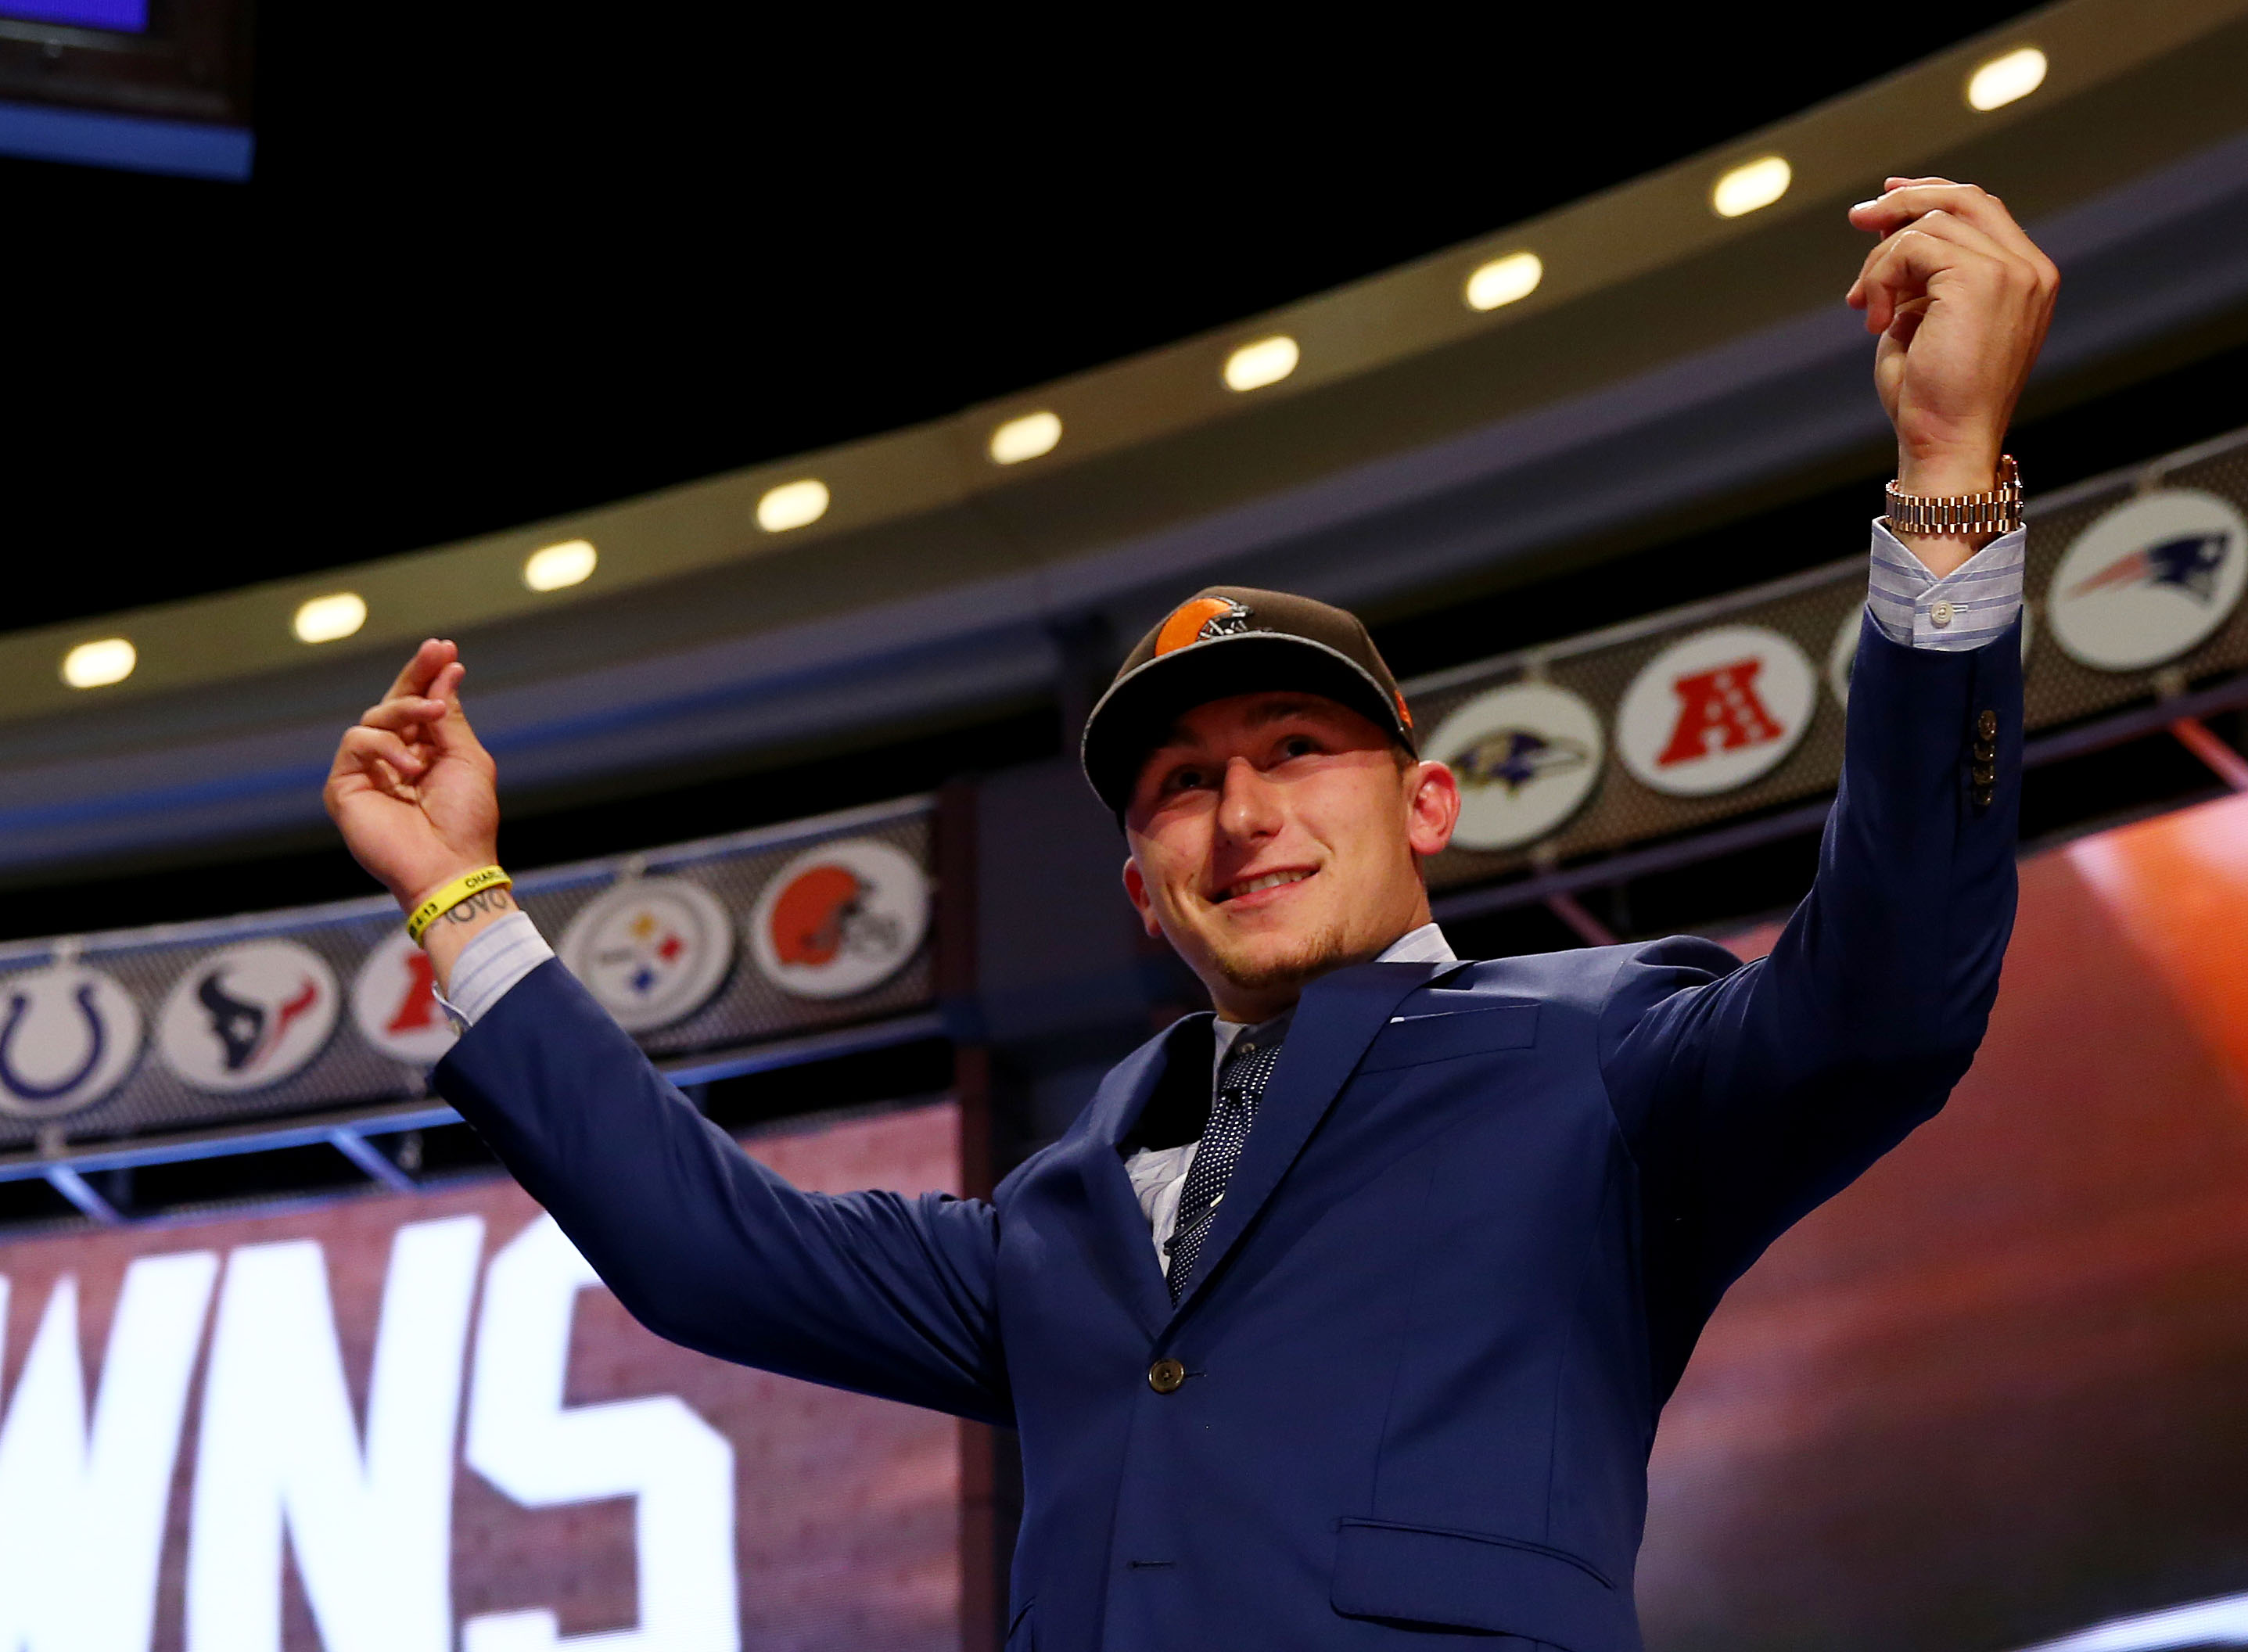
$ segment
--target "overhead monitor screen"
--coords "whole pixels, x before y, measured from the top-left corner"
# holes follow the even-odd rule
[[[58,24],[75,27],[134,33],[145,32],[148,26],[148,0],[7,0],[0,5],[0,16],[24,21]]]
[[[254,154],[250,88],[253,25],[250,0],[0,0],[0,155],[236,182],[250,178]]]

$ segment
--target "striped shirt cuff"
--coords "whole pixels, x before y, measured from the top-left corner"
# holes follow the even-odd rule
[[[435,995],[457,1031],[464,1032],[483,1016],[517,984],[554,954],[527,915],[519,910],[505,915],[476,935],[460,953],[450,976],[451,996]]]
[[[1876,518],[1873,526],[1868,607],[1881,634],[1900,645],[1940,651],[1972,651],[2005,634],[2022,607],[2025,567],[2025,530],[2017,529],[1993,540],[1957,569],[1939,579]]]

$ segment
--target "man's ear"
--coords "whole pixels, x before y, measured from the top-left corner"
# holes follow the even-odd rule
[[[1408,835],[1414,854],[1425,860],[1446,847],[1457,824],[1461,804],[1456,779],[1446,764],[1429,760],[1417,764],[1408,775],[1412,790],[1408,798]]]
[[[1134,859],[1127,857],[1123,867],[1123,881],[1127,896],[1141,918],[1148,935],[1152,938],[1161,938],[1160,927],[1155,918],[1144,880]]]

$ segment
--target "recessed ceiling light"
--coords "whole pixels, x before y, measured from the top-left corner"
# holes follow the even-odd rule
[[[831,500],[826,485],[817,479],[808,478],[771,488],[761,498],[757,508],[757,521],[765,531],[778,533],[807,525],[825,514]]]
[[[2026,96],[2041,86],[2049,67],[2045,52],[2032,46],[2023,46],[1986,62],[1974,71],[1966,86],[1966,99],[1971,107],[1986,113]]]
[[[541,547],[526,559],[523,569],[523,581],[530,590],[542,593],[565,588],[585,581],[595,569],[598,560],[597,549],[589,540],[577,539]]]
[[[1735,218],[1772,204],[1785,193],[1792,180],[1792,168],[1783,156],[1767,155],[1728,170],[1717,182],[1711,192],[1711,205],[1720,216]]]
[[[997,464],[1013,464],[1046,455],[1057,446],[1064,429],[1057,414],[1042,410],[1004,422],[993,430],[987,447],[990,456]]]
[[[1533,252],[1518,251],[1482,264],[1470,274],[1465,287],[1465,301],[1477,311],[1489,311],[1517,301],[1535,291],[1542,278],[1542,262]]]
[[[368,614],[365,600],[356,593],[344,592],[320,596],[305,601],[297,609],[292,624],[297,639],[310,645],[346,638],[360,630]]]
[[[1285,335],[1275,335],[1239,346],[1227,359],[1223,371],[1224,382],[1236,392],[1244,392],[1268,386],[1285,379],[1295,370],[1300,356],[1296,340]]]
[[[61,665],[61,675],[65,683],[75,689],[89,689],[114,683],[127,678],[135,668],[138,653],[127,639],[114,637],[82,643],[68,651]]]

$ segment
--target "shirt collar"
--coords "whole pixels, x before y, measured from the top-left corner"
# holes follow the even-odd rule
[[[1404,935],[1377,956],[1376,963],[1451,963],[1459,961],[1438,925],[1432,921]]]

